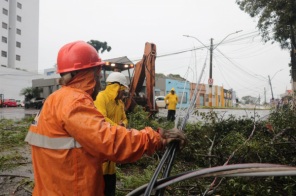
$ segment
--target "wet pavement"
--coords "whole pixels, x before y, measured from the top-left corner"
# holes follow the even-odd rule
[[[249,118],[255,116],[257,120],[258,118],[265,119],[267,118],[270,112],[270,110],[260,110],[230,109],[198,109],[198,112],[205,112],[214,111],[218,113],[218,117],[222,118],[226,118],[230,115],[233,115],[237,117],[244,117]],[[26,117],[28,117],[35,116],[39,111],[40,110],[34,109],[26,109],[22,107],[18,107],[14,108],[13,107],[10,107],[6,108],[0,108],[0,119],[5,119],[20,120]],[[192,113],[189,117],[189,122],[193,122],[200,121],[201,117],[197,115]],[[164,117],[166,117],[167,113],[167,109],[160,109],[158,115]],[[183,111],[177,110],[176,115],[177,117],[179,114],[179,118],[183,118],[186,112],[187,111]]]
[[[249,118],[253,117],[257,120],[266,120],[270,114],[270,110],[268,109],[198,109],[194,111],[198,111],[200,113],[204,112],[205,113],[209,113],[207,112],[213,111],[217,113],[219,119],[226,119],[231,115],[236,117],[237,118]],[[203,121],[200,115],[197,115],[193,110],[189,116],[188,122],[193,123],[195,123],[199,121]],[[177,109],[176,114],[176,118],[183,119],[187,111],[186,109],[182,110]],[[162,117],[166,117],[167,115],[167,109],[160,109],[158,115]]]
[[[20,120],[26,117],[28,117],[35,116],[38,112],[40,110],[34,109],[26,109],[23,107],[6,107],[4,108],[0,108],[0,119],[5,119]]]

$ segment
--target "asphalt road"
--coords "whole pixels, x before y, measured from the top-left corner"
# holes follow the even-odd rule
[[[206,112],[213,111],[217,112],[219,117],[224,117],[224,118],[230,115],[233,115],[237,117],[250,117],[258,115],[262,118],[265,119],[271,111],[267,110],[255,110],[257,111],[251,110],[247,110],[241,109],[243,110],[219,109],[213,109],[215,110],[207,109],[200,109],[197,111],[202,112]],[[0,119],[6,118],[5,119],[19,120],[25,117],[34,116],[38,113],[39,110],[35,109],[24,109],[23,107],[19,107],[13,108],[14,107],[10,107],[6,108],[0,108]],[[192,114],[189,117],[189,122],[193,122],[200,121],[202,117]],[[167,113],[167,109],[160,109],[158,115],[164,117],[166,117]],[[185,111],[183,111],[177,110],[176,115],[177,116],[182,119],[184,117]]]
[[[35,116],[38,112],[40,110],[32,109],[24,109],[24,107],[8,107],[6,108],[0,108],[0,119],[5,119],[20,120],[24,118],[25,117]]]

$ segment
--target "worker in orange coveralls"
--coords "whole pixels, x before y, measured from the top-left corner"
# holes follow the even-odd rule
[[[151,155],[157,150],[161,150],[171,141],[179,141],[181,145],[184,144],[185,138],[184,134],[180,131],[176,129],[155,131],[148,127],[140,131],[133,129],[128,130],[122,126],[111,126],[98,111],[95,107],[93,101],[97,95],[100,84],[100,70],[103,63],[99,57],[95,48],[83,41],[76,41],[65,45],[60,49],[57,59],[57,71],[61,76],[60,83],[63,87],[50,95],[46,100],[39,114],[31,125],[25,140],[31,145],[31,148],[35,183],[33,195],[44,196],[67,195],[78,195],[85,196],[104,195],[104,184],[102,172],[102,163],[107,160],[119,163],[132,162],[138,160],[145,154]]]

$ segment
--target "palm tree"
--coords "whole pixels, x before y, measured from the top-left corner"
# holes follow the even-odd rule
[[[22,89],[20,93],[20,95],[26,96],[25,97],[25,101],[28,101],[35,97],[35,98],[39,98],[40,97],[40,93],[43,92],[43,89],[39,89],[38,87],[25,87],[27,88]]]

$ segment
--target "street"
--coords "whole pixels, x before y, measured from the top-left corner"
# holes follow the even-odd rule
[[[14,107],[10,107],[6,108],[0,108],[0,119],[6,118],[4,119],[20,120],[25,117],[35,116],[38,112],[40,110],[34,109],[24,109],[24,107],[20,107],[12,108]],[[255,115],[255,114],[260,116],[260,117],[265,119],[268,115],[270,112],[270,110],[247,110],[243,109],[239,110],[223,109],[213,109],[213,111],[217,112],[220,117],[224,116],[224,118],[230,116],[228,115],[233,115],[237,117],[243,117],[243,116],[247,117],[251,117]],[[189,122],[196,122],[201,120],[201,116],[193,115],[193,114],[189,116]],[[160,109],[158,115],[164,117],[166,117],[167,113],[167,109]],[[180,118],[184,117],[185,112],[183,111],[179,112],[179,110],[177,110],[176,115],[177,117],[180,112]],[[198,109],[199,112],[207,112],[211,111],[211,109]]]
[[[26,109],[23,107],[8,107],[4,108],[0,108],[0,119],[5,119],[20,120],[25,117],[35,116],[38,112],[40,110],[32,109]]]

